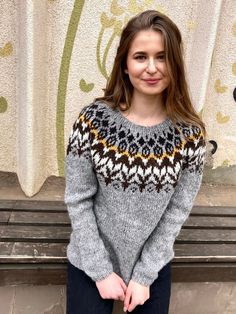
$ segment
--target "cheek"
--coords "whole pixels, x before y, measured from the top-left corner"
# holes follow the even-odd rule
[[[130,63],[128,66],[128,71],[129,75],[133,76],[137,76],[142,73],[144,69],[144,65],[142,64],[134,63]]]
[[[129,75],[129,80],[131,84],[133,87],[136,86],[137,86],[137,78],[129,73],[128,77]]]
[[[165,87],[167,88],[170,84],[170,79],[168,75],[166,78],[165,76],[164,83]]]
[[[167,75],[167,67],[165,63],[163,62],[159,62],[158,64],[157,62],[157,67],[160,72],[165,75]]]

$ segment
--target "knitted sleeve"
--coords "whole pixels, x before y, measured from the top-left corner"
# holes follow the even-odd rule
[[[175,240],[179,233],[182,226],[188,217],[193,206],[194,200],[200,188],[202,179],[205,159],[206,143],[199,127],[199,136],[193,140],[185,142],[184,151],[184,156],[185,156],[181,175],[169,202],[158,224],[144,245],[140,256],[134,267],[132,275],[132,280],[146,286],[150,286],[158,276],[158,272],[174,257],[174,252],[173,248]]]
[[[113,272],[113,267],[108,253],[100,236],[96,221],[96,218],[93,209],[93,196],[97,193],[98,184],[96,175],[94,171],[91,157],[90,144],[90,129],[87,121],[85,122],[86,107],[84,107],[80,113],[78,118],[74,123],[70,134],[65,163],[65,175],[66,183],[64,200],[67,205],[67,207],[74,235],[75,235],[79,253],[79,257],[78,258],[82,264],[85,272],[94,281],[98,281],[103,279]]]

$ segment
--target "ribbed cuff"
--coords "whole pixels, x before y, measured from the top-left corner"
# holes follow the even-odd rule
[[[109,275],[113,273],[113,269],[111,267],[110,269],[106,269],[106,271],[100,273],[95,275],[96,276],[92,276],[91,279],[95,282],[100,281],[106,279]]]
[[[158,274],[156,278],[149,278],[151,277],[147,276],[143,273],[140,273],[136,272],[134,273],[133,274],[131,279],[133,280],[133,281],[138,283],[144,286],[146,286],[146,287],[151,285],[158,277]]]

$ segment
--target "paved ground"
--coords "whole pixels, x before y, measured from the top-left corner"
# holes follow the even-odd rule
[[[27,199],[28,200],[63,200],[64,196],[65,183],[64,178],[61,178],[53,176],[49,177],[39,192],[31,198],[27,197],[21,189],[17,178],[16,174],[9,173],[5,172],[0,172],[0,199],[17,200]],[[224,206],[236,206],[236,186],[232,185],[219,185],[205,184],[203,183],[197,196],[195,201],[195,205]]]

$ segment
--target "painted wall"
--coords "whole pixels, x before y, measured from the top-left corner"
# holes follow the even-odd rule
[[[156,9],[168,15],[180,28],[184,43],[184,55],[189,84],[193,102],[197,110],[202,116],[207,126],[209,144],[209,148],[218,147],[211,160],[211,171],[219,170],[224,174],[232,166],[231,177],[226,176],[226,183],[236,182],[236,156],[235,152],[236,132],[236,15],[236,0],[223,1],[219,0],[173,0],[169,1],[145,0],[115,0],[109,1],[87,0],[0,0],[0,129],[1,133],[0,148],[0,171],[16,172],[23,191],[30,197],[38,192],[48,176],[64,176],[64,157],[70,129],[80,110],[97,96],[102,95],[112,64],[119,38],[121,29],[130,17],[146,9]],[[208,172],[209,178],[214,172]]]

